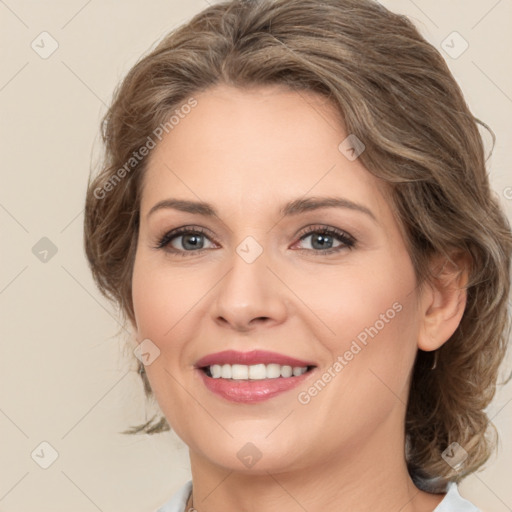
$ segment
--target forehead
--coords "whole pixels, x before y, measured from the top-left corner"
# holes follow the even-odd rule
[[[283,202],[307,195],[334,195],[371,205],[378,216],[383,216],[387,203],[380,191],[383,187],[374,176],[369,173],[358,159],[350,161],[338,147],[348,136],[338,110],[327,98],[309,91],[294,91],[281,86],[268,86],[243,89],[220,85],[193,96],[198,104],[175,125],[150,154],[144,179],[141,206],[142,214],[148,211],[154,203],[170,196],[204,201],[218,205],[219,209],[234,214],[241,210],[256,213],[265,208],[277,210]]]

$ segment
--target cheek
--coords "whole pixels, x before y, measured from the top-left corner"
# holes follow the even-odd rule
[[[400,364],[408,365],[416,350],[414,342],[418,327],[416,308],[416,280],[414,270],[407,253],[383,256],[378,259],[368,257],[367,261],[359,261],[357,265],[341,266],[321,278],[306,277],[301,283],[300,296],[307,297],[307,302],[311,309],[322,322],[318,332],[324,333],[321,337],[333,360],[348,351],[347,358],[360,359],[361,363]],[[359,357],[364,352],[369,352],[363,357]]]
[[[324,372],[311,387],[302,389],[299,401],[309,413],[306,421],[322,423],[323,435],[334,438],[342,433],[355,440],[368,436],[395,408],[401,409],[407,401],[408,381],[417,349],[416,342],[418,319],[416,310],[415,277],[412,265],[408,259],[393,261],[393,257],[377,261],[374,268],[368,265],[337,270],[338,274],[321,281],[329,285],[322,288],[317,277],[315,291],[306,295],[312,301],[307,303],[322,321],[318,328],[318,338],[331,355]],[[300,293],[311,289],[312,280],[308,279]],[[347,411],[350,411],[351,423],[347,424]]]
[[[133,274],[132,283],[132,293],[135,316],[137,327],[137,334],[139,341],[147,337],[158,344],[158,340],[171,326],[172,312],[167,309],[167,295],[165,292],[166,286],[162,279],[157,277],[157,273],[152,271],[142,263],[138,266],[136,261]]]
[[[200,283],[205,281],[199,279],[195,280],[192,287],[190,282],[185,282],[179,270],[161,263],[157,264],[144,256],[145,255],[136,256],[132,279],[132,293],[138,338],[150,338],[157,344],[172,338],[180,322],[184,318],[201,296]]]
[[[187,314],[193,304],[197,302],[199,291],[193,287],[185,286],[180,277],[179,271],[167,269],[161,263],[157,265],[148,257],[139,253],[135,260],[132,279],[132,294],[136,323],[136,333],[138,342],[148,338],[159,348],[159,354],[150,365],[146,366],[146,374],[155,397],[170,424],[182,439],[190,425],[178,414],[187,408],[186,395],[179,384],[181,377],[175,378],[176,372],[181,363],[186,336]]]

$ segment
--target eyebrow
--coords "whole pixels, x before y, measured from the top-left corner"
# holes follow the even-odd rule
[[[370,209],[365,206],[344,198],[334,197],[309,197],[294,200],[287,203],[279,210],[282,216],[294,216],[309,211],[325,208],[342,208],[362,212],[377,222],[376,217]],[[150,210],[147,215],[148,217],[158,210],[165,209],[173,209],[189,213],[201,215],[209,217],[218,216],[216,209],[209,203],[198,201],[182,200],[170,198],[161,201],[155,204]]]

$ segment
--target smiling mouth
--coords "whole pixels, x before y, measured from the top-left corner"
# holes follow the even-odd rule
[[[299,377],[316,367],[312,365],[306,366],[298,366],[282,365],[274,363],[266,364],[261,363],[252,365],[234,364],[216,364],[205,366],[200,368],[209,378],[217,379],[255,381],[261,380]]]

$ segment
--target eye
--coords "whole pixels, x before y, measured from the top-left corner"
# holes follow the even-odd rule
[[[344,249],[350,249],[354,247],[356,242],[352,236],[336,228],[321,225],[319,226],[310,226],[301,232],[299,241],[295,245],[303,242],[304,247],[297,249],[299,250],[312,251],[317,254],[330,254],[338,252]],[[171,253],[183,256],[201,252],[208,249],[215,248],[216,244],[206,235],[206,231],[201,228],[193,226],[184,226],[168,232],[160,238],[155,248],[164,250]]]
[[[321,254],[326,254],[338,252],[344,249],[352,249],[355,245],[355,239],[350,235],[336,228],[325,226],[310,226],[300,234],[300,242],[305,242],[306,247],[301,249],[315,252]]]
[[[211,246],[205,245],[205,241],[210,244],[212,243],[206,235],[204,230],[198,227],[184,226],[185,227],[178,228],[167,233],[158,241],[156,248],[160,249],[164,249],[169,252],[184,255],[191,252],[200,252],[205,249],[212,248]]]

